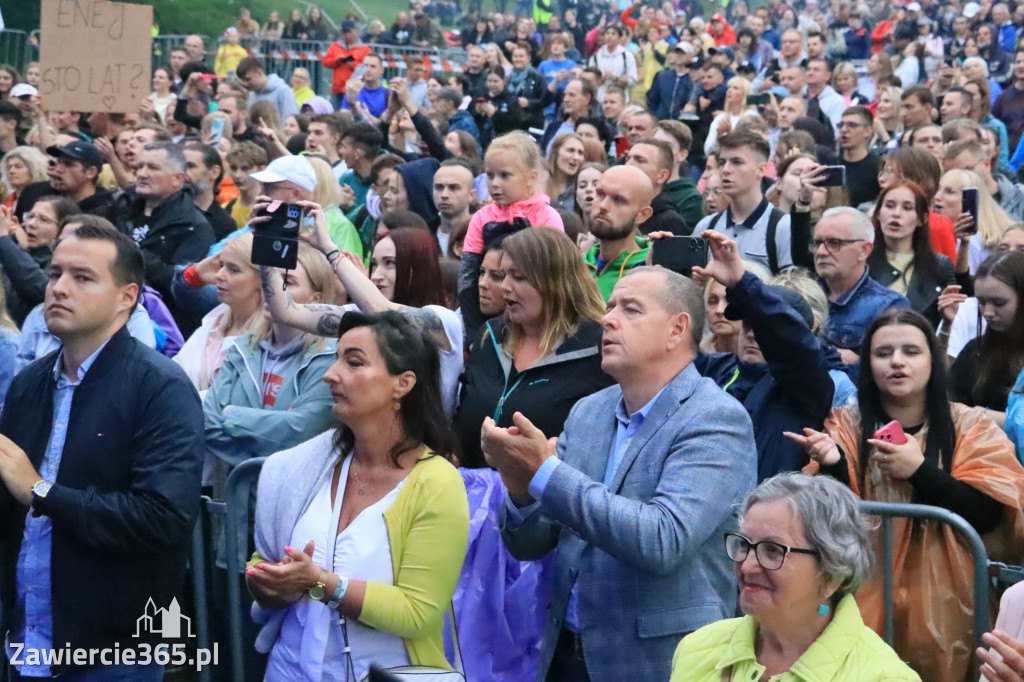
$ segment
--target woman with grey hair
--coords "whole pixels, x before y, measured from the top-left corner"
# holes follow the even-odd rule
[[[870,576],[873,561],[871,525],[858,508],[859,499],[851,490],[831,477],[784,473],[763,482],[743,501],[739,532],[725,534],[725,550],[734,562],[740,589],[740,604],[745,616],[708,625],[683,638],[673,657],[671,682],[712,682],[774,678],[790,671],[794,678],[852,682],[921,680],[878,635],[864,624],[853,594]]]

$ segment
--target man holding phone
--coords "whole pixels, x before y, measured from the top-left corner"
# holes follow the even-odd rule
[[[355,22],[345,20],[342,24],[339,38],[332,43],[322,59],[323,65],[333,71],[332,79],[331,98],[335,109],[339,109],[343,98],[346,92],[346,85],[355,70],[362,62],[365,57],[371,53],[370,47],[362,43],[359,36],[359,32]]]

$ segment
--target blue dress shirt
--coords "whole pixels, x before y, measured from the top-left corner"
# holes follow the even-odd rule
[[[49,677],[52,673],[43,656],[43,652],[53,649],[53,633],[51,579],[52,520],[47,516],[29,513],[26,517],[22,543],[17,563],[16,576],[17,591],[15,607],[15,623],[9,642],[23,643],[22,661],[34,650],[39,652],[41,664],[17,666],[23,676]],[[77,380],[71,381],[63,372],[63,351],[58,355],[53,370],[55,384],[52,432],[44,458],[39,469],[39,475],[45,480],[56,481],[66,438],[74,393],[95,360],[106,345],[106,341],[78,367]],[[8,644],[7,649],[8,658],[14,653]]]

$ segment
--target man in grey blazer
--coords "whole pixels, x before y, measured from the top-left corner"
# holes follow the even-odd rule
[[[501,514],[502,536],[512,555],[527,561],[556,550],[556,581],[541,655],[538,681],[657,682],[669,679],[673,650],[682,636],[706,624],[736,615],[736,581],[724,547],[723,533],[735,526],[735,506],[756,483],[756,452],[750,419],[741,405],[693,367],[704,322],[704,306],[700,288],[688,279],[661,268],[642,267],[629,272],[615,285],[604,320],[602,368],[619,383],[576,403],[556,444],[517,412],[513,426],[503,430],[487,418],[482,429],[482,447],[488,462],[499,470],[509,492]]]

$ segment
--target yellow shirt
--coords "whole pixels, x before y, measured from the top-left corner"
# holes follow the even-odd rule
[[[887,253],[887,262],[894,268],[903,274],[887,286],[890,289],[906,296],[909,284],[913,276],[914,264],[913,265],[914,252],[904,254]]]
[[[233,45],[229,43],[224,43],[218,50],[215,62],[215,71],[218,77],[226,79],[229,73],[234,73],[240,61],[244,58],[248,56],[247,50],[240,45]]]
[[[243,198],[240,194],[233,204],[230,213],[231,217],[235,222],[238,229],[242,228],[248,224],[248,217],[252,207],[252,204],[243,204]]]

